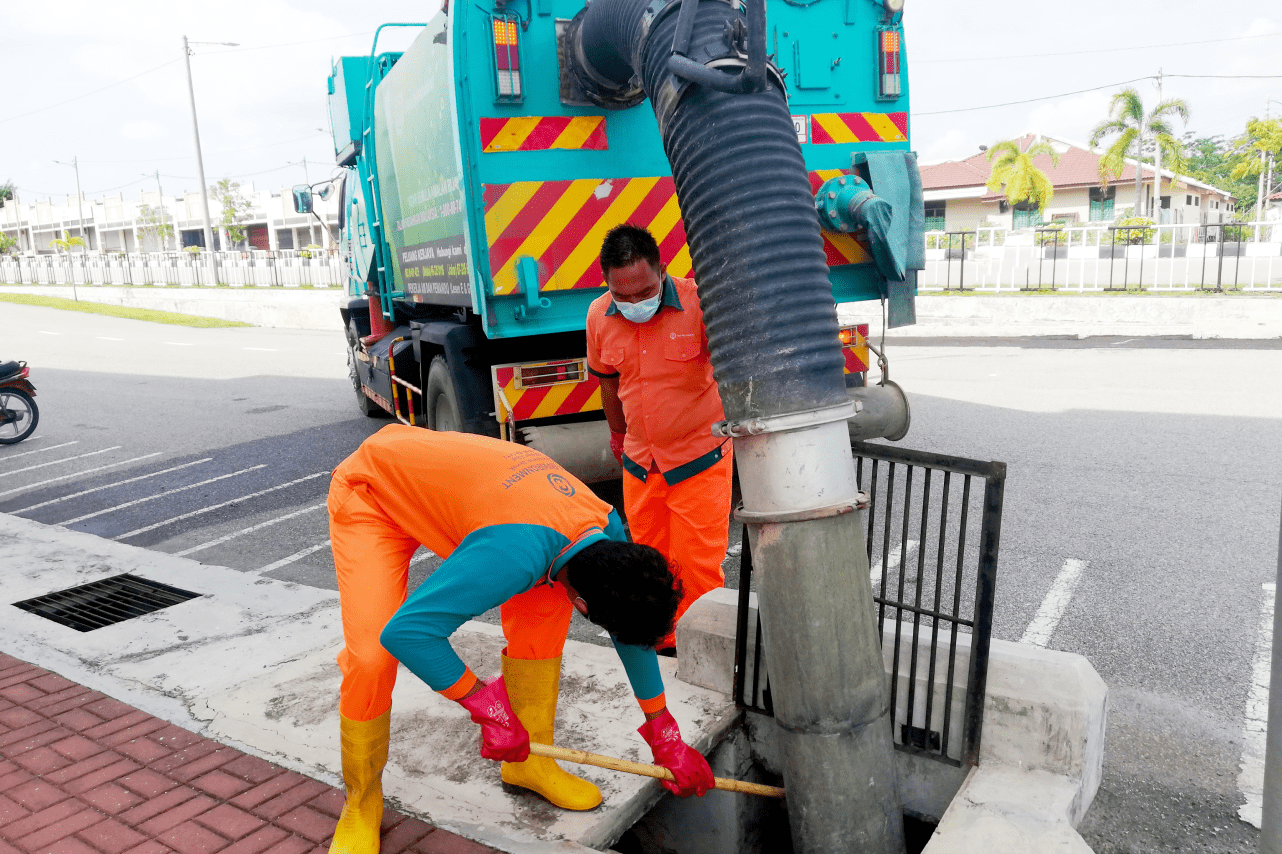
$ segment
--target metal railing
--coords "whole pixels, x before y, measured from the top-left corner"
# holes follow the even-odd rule
[[[1015,230],[985,226],[970,231],[930,232],[926,234],[926,269],[919,277],[919,290],[971,290],[979,292],[1056,291],[1072,293],[1135,290],[1154,292],[1282,292],[1282,221],[1269,222],[1120,226],[1107,223]]]
[[[868,495],[866,542],[879,629],[890,672],[890,701],[893,711],[895,748],[956,766],[977,764],[980,749],[1006,468],[1004,463],[978,461],[881,445],[853,443],[858,484]],[[738,706],[769,715],[773,713],[761,626],[751,608],[752,555],[745,529],[741,562],[734,693]]]
[[[141,253],[77,253],[54,255],[0,255],[0,284],[21,285],[151,286],[311,287],[340,287],[344,285],[345,269],[341,259],[324,252],[306,258],[301,251],[234,251],[192,254],[185,252]]]

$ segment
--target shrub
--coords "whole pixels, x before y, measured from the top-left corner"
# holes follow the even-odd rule
[[[1118,228],[1114,233],[1116,243],[1134,245],[1148,244],[1152,239],[1156,229],[1143,227],[1154,225],[1154,220],[1144,217],[1126,217],[1115,220],[1114,225]]]

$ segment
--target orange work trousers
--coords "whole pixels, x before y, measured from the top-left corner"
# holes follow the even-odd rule
[[[342,676],[340,691],[340,714],[351,721],[371,721],[390,709],[398,662],[382,647],[379,638],[384,627],[406,599],[409,561],[420,544],[383,512],[364,485],[353,486],[337,476],[332,480],[327,503],[330,520],[331,546],[336,567],[344,645],[337,658]],[[517,659],[547,659],[561,656],[573,609],[560,585],[541,584],[502,603],[500,610],[503,631],[508,644],[504,654]],[[485,578],[477,578],[477,584],[486,584]]]
[[[660,472],[650,471],[645,482],[625,472],[623,479],[625,508],[632,538],[636,542],[654,547],[668,557],[675,575],[682,582],[683,594],[676,615],[677,622],[695,601],[709,591],[724,586],[723,562],[726,555],[732,485],[733,455],[728,443],[725,456],[710,468],[670,486]],[[674,630],[657,645],[659,649],[675,646],[675,621]]]

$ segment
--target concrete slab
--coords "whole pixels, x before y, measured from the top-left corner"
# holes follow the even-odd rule
[[[332,784],[339,784],[336,654],[341,642],[337,594],[177,558],[0,513],[1,576],[7,604],[126,572],[202,594],[198,599],[84,634],[10,607],[0,625],[0,649],[199,733]],[[500,789],[497,764],[478,757],[476,728],[458,708],[403,670],[394,695],[392,748],[384,787],[397,808],[461,835],[510,852],[578,851],[605,848],[664,795],[657,781],[590,768],[575,768],[602,788],[604,805],[589,813],[561,812],[533,794],[511,795]],[[560,744],[637,761],[649,761],[649,750],[634,729],[643,721],[616,655],[608,648],[573,642],[566,646],[557,740]],[[677,681],[674,662],[661,658],[669,704],[688,741],[707,753],[738,717],[727,695]],[[498,672],[502,637],[494,626],[469,622],[454,638],[461,655],[482,675]]]

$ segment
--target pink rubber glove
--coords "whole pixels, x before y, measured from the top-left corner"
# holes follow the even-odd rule
[[[530,752],[528,732],[512,709],[503,680],[501,676],[489,682],[481,691],[456,701],[471,713],[471,719],[481,726],[482,744],[480,752],[483,758],[512,762],[525,762]]]
[[[610,448],[617,462],[622,466],[622,459],[625,436],[625,433],[618,433],[611,431],[610,436]]]
[[[683,742],[677,723],[668,710],[664,710],[658,717],[645,723],[638,731],[650,746],[655,763],[674,773],[675,781],[663,780],[662,784],[668,791],[680,797],[688,797],[693,794],[701,797],[715,785],[714,776],[705,758],[698,752]]]

